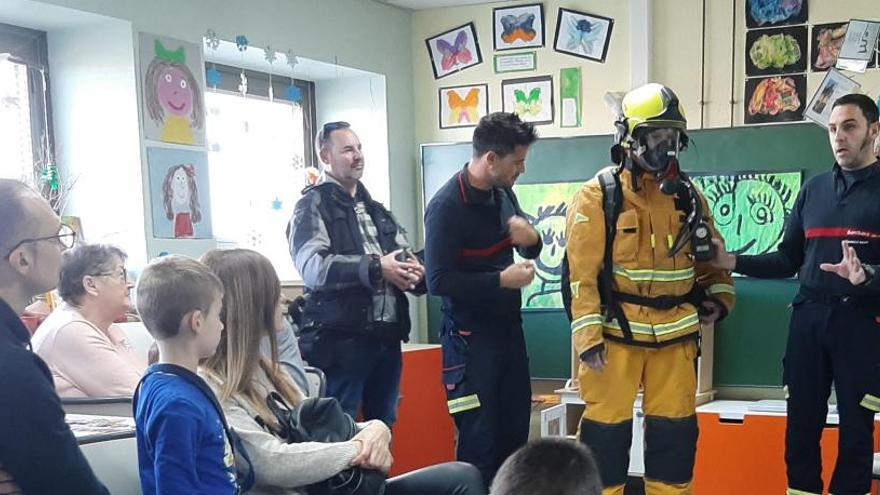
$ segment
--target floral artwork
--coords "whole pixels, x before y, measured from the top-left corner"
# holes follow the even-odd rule
[[[801,24],[806,22],[808,17],[808,9],[807,0],[747,0],[746,13],[747,28],[766,27],[784,25]]]
[[[786,73],[805,72],[807,62],[807,30],[806,25],[786,28],[748,31],[746,37],[746,71],[748,76],[768,75]]]
[[[761,78],[754,78],[746,80],[746,99],[747,105],[744,122],[748,124],[794,121],[803,120],[803,112],[806,87],[806,77],[802,75]]]

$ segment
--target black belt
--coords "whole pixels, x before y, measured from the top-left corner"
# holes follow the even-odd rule
[[[689,294],[678,296],[671,296],[667,295],[654,297],[650,297],[618,292],[612,292],[614,299],[620,302],[624,302],[657,309],[668,310],[692,301],[692,296]]]
[[[811,287],[801,286],[795,300],[801,298],[805,300],[825,305],[837,305],[846,304],[856,306],[876,306],[880,305],[880,296],[841,294],[836,294],[809,288]]]

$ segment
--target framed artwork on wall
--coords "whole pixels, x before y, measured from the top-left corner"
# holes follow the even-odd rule
[[[604,63],[608,51],[614,20],[609,18],[568,9],[560,8],[557,21],[554,45],[554,50],[563,53]]]
[[[841,72],[836,69],[832,68],[826,74],[821,84],[812,97],[804,112],[805,117],[815,122],[823,127],[827,128],[833,104],[837,99],[845,95],[857,92],[860,87],[859,83],[847,77]]]
[[[434,36],[425,40],[432,66],[435,79],[439,79],[448,75],[482,63],[482,57],[476,34],[474,23],[471,22]]]
[[[529,78],[513,79],[502,81],[502,92],[503,112],[513,112],[519,115],[522,120],[536,124],[551,124],[554,120],[553,91],[553,83],[552,76],[541,76]]]
[[[477,84],[442,88],[438,89],[439,105],[439,127],[443,129],[463,127],[475,127],[479,120],[488,113],[488,84]]]
[[[203,81],[204,69],[200,45],[162,36],[141,32],[139,36],[141,92],[144,138],[151,141],[197,146],[205,146],[205,109],[203,97]]]
[[[510,7],[501,7],[493,9],[493,27],[494,49],[497,51],[544,46],[544,27],[543,4],[535,4],[521,5]]]

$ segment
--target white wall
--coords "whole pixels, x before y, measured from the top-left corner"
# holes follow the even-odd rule
[[[89,242],[109,242],[125,248],[134,266],[145,264],[146,248],[144,241],[144,214],[135,69],[131,23],[115,20],[104,20],[48,31],[49,68],[56,146],[56,157],[67,178],[75,183],[70,190],[70,202],[66,214],[80,216],[84,233]]]

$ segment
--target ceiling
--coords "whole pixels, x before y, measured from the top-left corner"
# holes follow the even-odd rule
[[[378,2],[403,8],[413,10],[421,10],[468,5],[494,3],[508,2],[513,0],[376,0]]]

